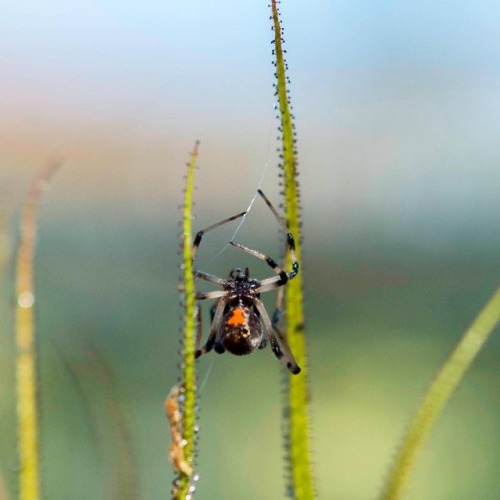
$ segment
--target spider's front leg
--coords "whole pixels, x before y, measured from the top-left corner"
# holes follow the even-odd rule
[[[197,251],[199,247],[204,234],[220,226],[233,221],[239,218],[247,216],[247,212],[245,211],[223,220],[208,227],[199,231],[196,235],[193,243],[191,255],[192,261],[194,262],[196,257]]]

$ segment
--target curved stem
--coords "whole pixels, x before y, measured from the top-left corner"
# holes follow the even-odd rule
[[[407,432],[382,496],[383,500],[396,500],[401,498],[419,452],[446,404],[460,383],[467,370],[500,321],[500,287],[486,305],[463,336],[439,372],[429,389]]]
[[[35,275],[34,257],[35,253],[37,216],[41,198],[45,188],[57,169],[59,165],[53,163],[41,170],[34,180],[26,196],[22,213],[20,232],[20,241],[17,254],[16,277],[16,343],[17,347],[16,358],[18,438],[19,470],[19,500],[38,500],[41,496],[40,462],[39,453],[39,408],[38,395],[36,337],[34,315],[35,293],[34,273]]]

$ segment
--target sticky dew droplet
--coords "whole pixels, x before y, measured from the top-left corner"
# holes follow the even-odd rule
[[[34,295],[30,292],[23,292],[18,295],[17,300],[19,307],[26,309],[30,308],[34,305],[35,299]]]

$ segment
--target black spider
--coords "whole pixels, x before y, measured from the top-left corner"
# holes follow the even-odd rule
[[[267,342],[263,334],[261,321],[263,323],[272,349],[277,358],[294,374],[298,374],[300,370],[284,335],[277,327],[280,314],[278,308],[271,319],[260,299],[260,294],[285,285],[299,273],[299,265],[296,259],[294,237],[288,230],[286,225],[263,192],[259,188],[258,192],[287,234],[287,243],[292,261],[292,271],[286,272],[271,257],[233,241],[229,244],[265,262],[272,268],[277,275],[263,280],[250,279],[248,267],[243,271],[238,268],[231,270],[226,280],[197,270],[194,271],[194,276],[219,286],[222,290],[216,290],[205,293],[196,293],[196,300],[218,299],[212,309],[212,323],[209,336],[204,346],[199,348],[202,334],[201,319],[198,320],[198,333],[195,356],[197,358],[213,349],[218,353],[222,353],[226,350],[236,355],[245,355],[265,346]],[[248,212],[242,212],[203,229],[196,234],[192,249],[192,258],[194,262],[198,248],[204,234],[224,224],[245,216]],[[281,345],[282,351],[276,337],[277,336]]]

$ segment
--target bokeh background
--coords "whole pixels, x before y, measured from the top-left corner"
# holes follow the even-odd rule
[[[172,2],[39,2],[22,0],[0,4],[0,199],[2,286],[0,328],[0,498],[15,499],[17,466],[15,441],[13,263],[20,203],[34,171],[52,159],[64,163],[42,204],[36,265],[45,498],[52,500],[126,498],[152,500],[169,497],[172,474],[166,456],[170,436],[161,405],[179,375],[178,222],[186,160],[195,139],[201,139],[195,227],[200,228],[247,208],[259,184],[279,206],[277,143],[269,13],[266,1]],[[304,271],[310,370],[312,432],[319,499],[359,500],[377,497],[404,431],[434,373],[499,283],[500,223],[500,9],[497,2],[431,2],[291,0],[281,4],[297,129],[304,226]],[[246,358],[209,355],[199,363],[202,387],[198,467],[200,499],[268,499],[284,497],[280,418],[282,395],[280,366],[268,350]],[[493,335],[440,420],[417,464],[407,499],[498,499],[500,454],[499,339]],[[235,226],[210,234],[199,254],[198,267],[223,276],[235,265],[249,265],[256,276],[267,276],[270,270],[225,246]],[[278,257],[281,247],[279,230],[258,202],[237,239]],[[204,310],[205,333],[210,319]]]

